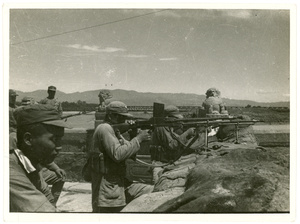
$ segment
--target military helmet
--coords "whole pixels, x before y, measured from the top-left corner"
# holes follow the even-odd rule
[[[173,117],[181,119],[183,118],[183,115],[179,112],[179,108],[173,105],[170,105],[166,106],[166,107],[164,111],[166,117]]]

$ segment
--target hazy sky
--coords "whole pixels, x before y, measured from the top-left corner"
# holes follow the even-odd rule
[[[104,89],[124,89],[142,92],[177,93],[187,93],[204,94],[209,87],[216,87],[220,90],[223,97],[235,99],[246,99],[264,102],[281,101],[288,101],[290,90],[290,57],[290,15],[289,10],[259,10],[239,9],[233,10],[195,9],[44,9],[10,9],[10,74],[9,87],[22,91],[33,91],[39,89],[45,89],[50,85],[55,85],[61,91],[66,93]]]

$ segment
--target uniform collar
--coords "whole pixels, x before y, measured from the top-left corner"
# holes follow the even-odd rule
[[[14,151],[20,162],[22,164],[24,168],[27,172],[27,173],[31,173],[35,171],[36,171],[36,169],[32,164],[30,160],[26,157],[22,151],[18,149],[14,149]]]

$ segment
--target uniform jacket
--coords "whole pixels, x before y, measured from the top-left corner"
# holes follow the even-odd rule
[[[57,99],[57,98],[52,99],[46,98],[44,99],[43,99],[38,103],[43,104],[49,104],[56,108],[56,109],[59,113],[61,117],[62,115],[63,109],[61,104]]]
[[[176,136],[183,144],[187,143],[187,134],[185,133],[179,135],[174,132],[172,128],[168,127],[158,127],[156,128],[155,128],[153,133],[152,135],[152,139],[153,145],[157,145],[162,147],[170,151],[177,151],[179,150],[181,146],[178,141],[172,135]],[[173,132],[173,134],[170,133]]]
[[[175,160],[182,155],[186,155],[192,153],[195,149],[204,145],[205,139],[204,140],[204,135],[200,135],[192,144],[188,149],[184,147],[188,145],[189,145],[192,140],[192,138],[188,138],[189,131],[188,130],[180,134],[177,134],[173,129],[172,127],[156,127],[153,132],[152,137],[152,144],[155,146],[160,146],[159,151],[154,153],[156,158],[152,159],[156,161],[167,162],[173,161]],[[157,149],[156,147],[154,150]],[[179,133],[179,129],[178,132]]]
[[[139,140],[135,137],[130,141],[125,140],[122,136],[118,139],[112,127],[108,123],[103,123],[98,126],[95,131],[93,137],[93,146],[95,151],[97,149],[104,154],[104,161],[106,170],[103,176],[100,184],[98,200],[98,206],[103,207],[117,207],[126,205],[125,190],[124,182],[125,182],[126,169],[125,160],[133,156],[140,148]]]
[[[14,114],[13,114],[16,108],[10,107],[9,108],[9,133],[16,132],[16,130],[17,124],[15,119]]]
[[[16,149],[10,151],[10,168],[9,172],[10,180],[9,184],[10,198],[10,212],[55,212],[56,210],[54,206],[50,202],[52,195],[45,195],[40,191],[42,187],[43,181],[39,173],[33,166],[28,158],[20,150]]]

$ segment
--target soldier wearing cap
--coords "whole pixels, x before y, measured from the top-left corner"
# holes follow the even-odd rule
[[[153,179],[153,183],[156,184],[159,178],[159,177],[163,170],[163,168],[158,166],[171,162],[180,155],[181,150],[183,146],[182,144],[187,144],[188,142],[195,133],[195,128],[190,128],[184,132],[180,129],[175,130],[173,127],[156,127],[153,132],[152,135],[151,155],[152,159],[152,164],[156,166],[152,171]],[[183,115],[179,111],[177,107],[173,105],[170,105],[165,108],[165,118],[169,120],[176,119],[182,119]],[[185,155],[191,152],[184,152],[184,156]]]
[[[45,191],[45,182],[40,171],[44,164],[49,164],[53,162],[61,146],[61,139],[64,134],[64,128],[69,126],[61,119],[56,109],[49,105],[36,104],[23,107],[15,113],[15,115],[17,122],[17,129],[18,149],[10,150],[10,170],[9,174],[10,178],[10,212],[55,212],[56,208],[53,204],[53,196],[49,190]]]
[[[16,104],[16,98],[18,95],[15,90],[11,89],[9,89],[9,105],[11,108],[15,108],[17,107]]]
[[[35,104],[35,102],[33,98],[31,97],[26,96],[22,99],[21,104],[22,106],[26,106],[31,104]]]
[[[61,193],[66,175],[65,171],[58,166],[55,162],[52,162],[48,164],[43,165],[46,167],[41,168],[40,173],[42,175],[43,179],[46,183],[43,187],[42,191],[47,195],[53,195],[53,200],[52,198],[51,202],[54,206],[58,200]],[[25,96],[22,100],[21,105],[20,107],[16,108],[14,114],[17,114],[19,109],[20,111],[23,107],[28,105],[37,104],[32,97]],[[10,141],[10,149],[16,149],[17,147],[17,138],[15,137],[14,139]],[[50,191],[48,185],[52,185],[51,192]]]
[[[16,98],[18,95],[15,90],[11,89],[9,89],[9,148],[12,149],[16,146],[17,139],[16,134],[16,126],[17,126],[15,118],[13,114],[17,107],[16,104]]]
[[[154,186],[138,183],[127,183],[125,178],[126,172],[125,160],[133,156],[139,151],[141,142],[152,139],[147,130],[141,130],[134,138],[129,141],[125,140],[123,136],[118,131],[113,129],[111,125],[115,124],[124,123],[127,119],[133,117],[128,112],[127,106],[123,102],[113,101],[107,105],[106,110],[105,123],[99,125],[96,129],[93,136],[93,150],[103,154],[104,162],[102,169],[98,172],[94,172],[92,175],[92,200],[93,212],[99,212],[103,213],[108,212],[112,213],[116,212],[120,212],[123,207],[131,200],[143,194],[152,192]]]
[[[12,133],[10,132],[15,132],[16,128],[16,122],[14,116],[13,118],[13,113],[16,108],[17,108],[16,103],[16,98],[18,95],[15,90],[11,89],[9,89],[9,128],[10,128],[9,132]]]
[[[48,89],[47,94],[48,92],[48,97],[45,97],[47,98],[41,100],[39,103],[42,104],[49,104],[56,108],[60,116],[62,116],[63,110],[61,103],[59,102],[57,98],[55,98],[56,91],[56,87],[54,86],[49,86]]]
[[[17,125],[13,114],[22,107],[31,104],[35,103],[34,102],[33,98],[29,97],[24,97],[21,102],[21,106],[20,106],[16,108],[11,108],[10,106],[10,123],[9,148],[10,150],[13,149],[17,148],[17,144],[16,127]],[[13,95],[14,93],[16,91],[12,91]],[[9,92],[11,93],[11,91]],[[14,103],[13,105],[15,105]]]

